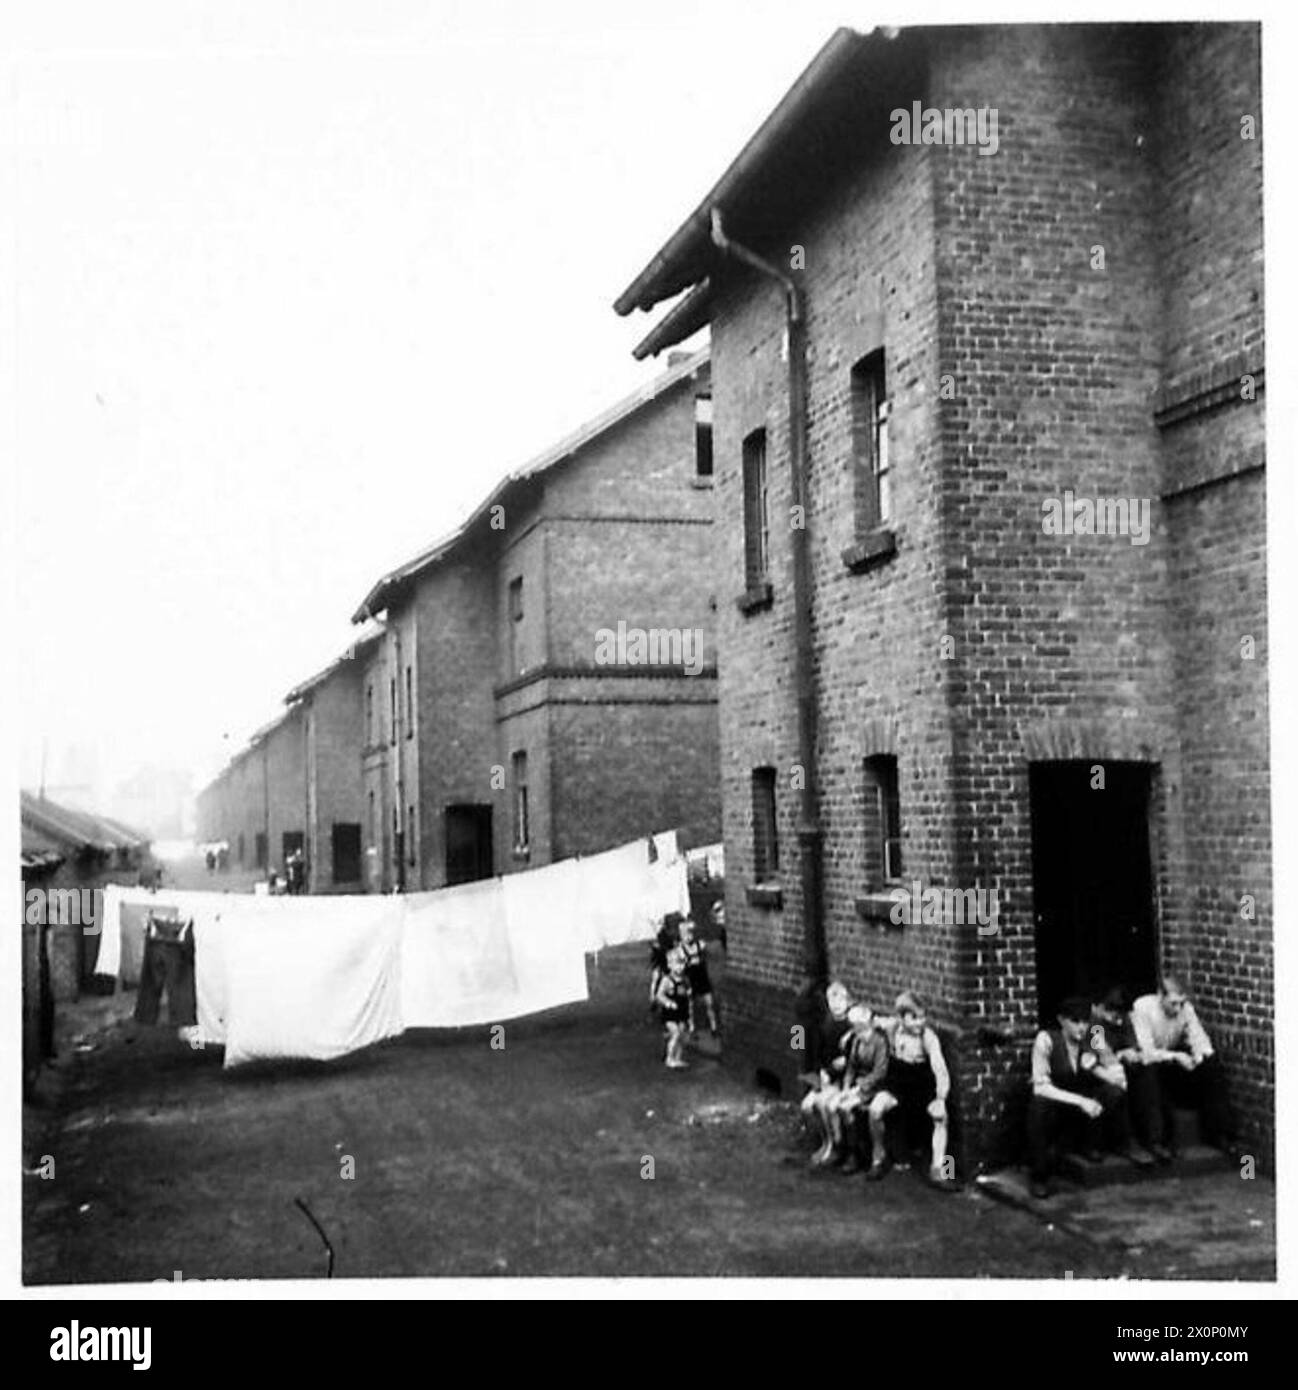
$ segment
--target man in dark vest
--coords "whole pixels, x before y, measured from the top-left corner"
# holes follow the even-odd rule
[[[1099,1160],[1101,1136],[1107,1136],[1112,1147],[1142,1167],[1152,1165],[1152,1160],[1133,1149],[1126,1100],[1125,1080],[1121,1066],[1098,1054],[1091,1040],[1091,1001],[1076,995],[1062,1002],[1057,1013],[1057,1028],[1039,1031],[1032,1048],[1032,1092],[1028,1107],[1027,1128],[1032,1196],[1042,1198],[1050,1195],[1049,1183],[1059,1151],[1066,1147],[1080,1151],[1088,1159]]]

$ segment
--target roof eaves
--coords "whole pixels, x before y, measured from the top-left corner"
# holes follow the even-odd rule
[[[351,618],[354,623],[377,618],[389,605],[405,584],[452,554],[468,534],[515,489],[563,462],[608,431],[695,375],[710,359],[710,348],[705,346],[556,443],[503,478],[457,529],[406,563],[386,575],[375,585]]]

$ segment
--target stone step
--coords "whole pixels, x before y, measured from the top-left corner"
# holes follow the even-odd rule
[[[1076,1154],[1068,1154],[1061,1158],[1058,1171],[1060,1177],[1088,1188],[1144,1181],[1160,1173],[1178,1177],[1190,1177],[1222,1172],[1233,1165],[1220,1151],[1196,1142],[1182,1147],[1175,1162],[1169,1166],[1150,1170],[1141,1170],[1124,1158],[1108,1153],[1096,1163]]]

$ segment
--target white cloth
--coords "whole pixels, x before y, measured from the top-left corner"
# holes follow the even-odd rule
[[[401,900],[404,906],[400,958],[402,1015],[406,1027],[453,1027],[481,1023],[512,1015],[503,1003],[516,997],[518,990],[500,881],[489,879],[435,892],[415,894]]]
[[[104,887],[98,926],[101,938],[94,972],[116,978],[119,974],[121,961],[121,909],[123,901],[123,890],[119,885],[109,884]]]
[[[400,959],[403,907],[400,897],[293,896],[262,898],[253,896],[226,903],[221,913],[226,989],[226,1068],[263,1059],[290,1058],[332,1059],[401,1032]]]
[[[512,1017],[588,1000],[585,945],[577,915],[580,872],[578,861],[568,860],[534,871],[506,876],[502,886],[510,943],[519,990]]]

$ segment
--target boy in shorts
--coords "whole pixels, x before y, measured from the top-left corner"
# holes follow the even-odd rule
[[[931,1127],[928,1182],[941,1191],[958,1190],[947,1152],[949,1127],[946,1103],[950,1088],[950,1078],[936,1033],[927,1024],[924,1006],[912,992],[904,992],[896,998],[896,1018],[884,1020],[881,1025],[888,1039],[889,1059],[884,1085],[870,1103],[868,1112],[873,1156],[866,1180],[877,1181],[886,1176],[890,1166],[886,1141],[886,1119],[895,1110],[902,1130],[902,1142],[908,1147]]]

